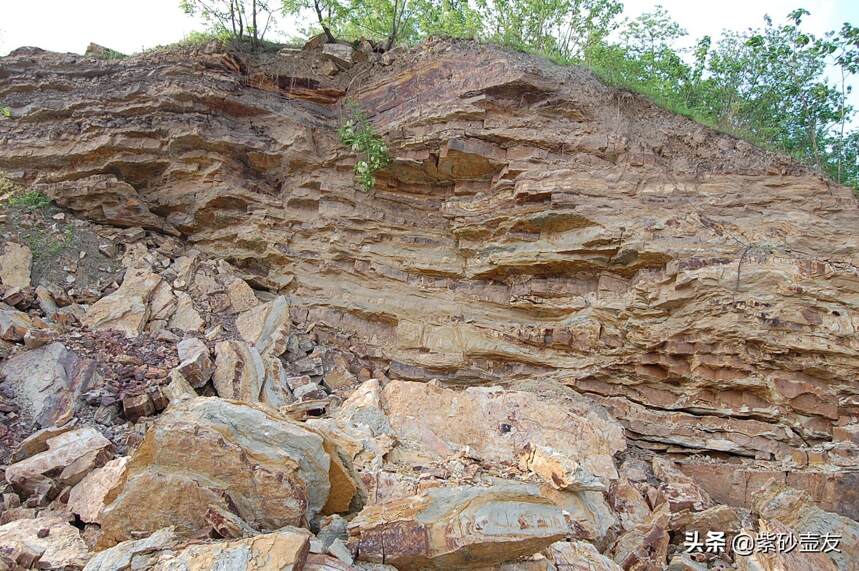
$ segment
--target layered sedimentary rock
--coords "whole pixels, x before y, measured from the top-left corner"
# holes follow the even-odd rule
[[[392,379],[517,387],[539,378],[562,383],[601,402],[624,426],[626,436],[635,446],[670,455],[718,500],[747,506],[772,475],[806,491],[826,509],[856,518],[859,343],[855,324],[859,302],[859,210],[854,194],[784,159],[666,112],[635,95],[607,87],[583,69],[558,67],[531,57],[474,44],[439,41],[333,74],[317,73],[318,55],[292,52],[247,56],[219,53],[162,52],[111,62],[24,49],[0,61],[4,100],[14,118],[0,123],[0,168],[16,180],[42,189],[74,213],[109,224],[138,226],[179,236],[202,251],[227,260],[252,286],[286,296],[294,329],[309,331],[353,352]],[[349,100],[358,103],[387,142],[393,160],[370,193],[358,191],[352,179],[353,154],[337,141],[336,128]],[[245,292],[234,292],[236,309],[262,313]],[[198,314],[174,325],[201,331]],[[137,313],[128,317],[132,333],[140,329]]]

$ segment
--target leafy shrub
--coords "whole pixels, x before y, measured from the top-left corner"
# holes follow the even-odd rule
[[[354,104],[349,105],[351,117],[342,124],[338,131],[341,142],[358,154],[359,158],[354,167],[355,178],[359,185],[365,192],[371,190],[375,183],[375,173],[390,164],[391,160],[385,142],[376,132],[364,113]]]
[[[11,109],[7,106],[0,106],[0,116],[7,118],[11,118]]]
[[[29,191],[25,192],[18,192],[9,197],[7,201],[8,206],[15,208],[30,210],[39,210],[48,207],[51,201],[46,195],[39,191]]]

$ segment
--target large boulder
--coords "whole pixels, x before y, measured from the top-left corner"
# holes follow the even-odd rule
[[[151,313],[151,302],[162,281],[162,277],[147,269],[131,268],[127,272],[121,286],[114,292],[100,299],[88,308],[83,319],[83,324],[93,329],[113,329],[121,331],[130,337],[135,337],[143,331]]]
[[[400,449],[416,448],[431,458],[443,458],[463,451],[486,462],[516,464],[520,462],[555,486],[567,489],[601,489],[604,484],[618,477],[613,458],[614,454],[626,448],[623,431],[618,423],[597,407],[582,405],[577,411],[563,403],[543,398],[532,392],[504,390],[496,387],[471,387],[463,391],[446,388],[434,383],[392,381],[381,391],[381,402],[392,431],[402,443]]]
[[[433,489],[423,494],[366,508],[349,522],[349,543],[359,560],[393,565],[398,569],[466,569],[493,565],[535,553],[570,534],[572,528],[562,509],[540,495],[537,487],[510,482],[484,487],[459,486]]]
[[[78,405],[79,395],[88,389],[94,377],[97,364],[93,360],[81,358],[62,344],[55,342],[14,356],[0,366],[0,373],[13,391],[16,403],[31,416],[38,425],[44,427],[63,423],[72,417]]]
[[[188,537],[207,529],[206,512],[211,505],[233,512],[259,531],[275,530],[287,525],[302,525],[313,519],[327,502],[330,486],[330,459],[321,436],[297,423],[264,410],[233,401],[202,397],[176,402],[154,423],[133,455],[119,484],[106,497],[107,505],[101,513],[102,534],[98,543],[101,548],[132,538],[131,531],[152,531],[174,525],[178,535]]]

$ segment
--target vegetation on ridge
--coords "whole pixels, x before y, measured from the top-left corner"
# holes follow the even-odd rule
[[[679,47],[688,33],[660,6],[635,18],[622,20],[623,4],[618,0],[281,0],[280,5],[260,0],[181,0],[185,11],[202,13],[216,34],[241,40],[249,38],[255,48],[274,20],[285,15],[294,20],[306,35],[324,33],[328,41],[370,39],[381,50],[400,44],[412,44],[431,35],[473,38],[543,55],[561,64],[585,64],[607,83],[643,94],[665,108],[768,149],[784,153],[830,176],[833,180],[859,189],[859,128],[855,127],[856,110],[849,102],[853,82],[859,72],[859,28],[845,22],[841,28],[817,36],[805,30],[803,22],[810,12],[802,8],[793,11],[780,23],[765,15],[763,25],[742,31],[725,31],[719,38],[701,37],[689,47]]]

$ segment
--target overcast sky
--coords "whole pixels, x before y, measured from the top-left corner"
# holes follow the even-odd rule
[[[200,23],[182,13],[176,0],[2,0],[0,15],[0,56],[22,45],[35,46],[50,50],[82,53],[89,42],[95,42],[125,53],[177,41],[190,32],[201,28]],[[763,15],[768,13],[779,21],[793,9],[804,6],[813,13],[806,21],[809,30],[819,34],[826,30],[838,28],[844,20],[859,25],[859,0],[800,1],[784,0],[722,0],[711,2],[696,0],[662,0],[662,4],[694,39],[705,34],[717,36],[722,29],[740,29],[760,25]],[[632,17],[651,9],[660,2],[649,0],[624,0],[625,15]],[[295,30],[285,29],[284,34],[294,34]]]

